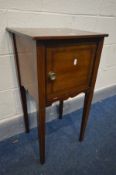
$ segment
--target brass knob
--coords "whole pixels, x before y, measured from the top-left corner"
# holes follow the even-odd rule
[[[52,81],[56,80],[56,73],[52,72],[49,72],[48,75],[49,79]]]

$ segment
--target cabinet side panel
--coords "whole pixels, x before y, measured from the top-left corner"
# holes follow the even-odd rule
[[[37,99],[37,93],[36,95],[37,89],[37,65],[36,60],[36,41],[32,40],[29,38],[24,37],[19,35],[16,35],[16,44],[17,48],[18,60],[20,76],[21,85],[25,87],[25,89],[27,89],[30,95],[36,99]]]

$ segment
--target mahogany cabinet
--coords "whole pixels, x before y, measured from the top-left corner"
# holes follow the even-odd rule
[[[13,39],[17,70],[21,95],[22,105],[23,109],[26,132],[29,132],[29,125],[27,109],[26,96],[26,91],[35,99],[38,113],[37,116],[38,130],[39,138],[40,158],[40,162],[44,164],[45,158],[45,108],[53,103],[53,102],[58,101],[60,102],[59,107],[59,118],[62,118],[63,108],[63,100],[73,97],[83,92],[85,96],[83,112],[82,121],[80,132],[80,141],[84,140],[83,139],[85,130],[87,123],[89,112],[94,90],[100,59],[104,38],[108,34],[103,34],[91,32],[81,31],[72,29],[48,28],[6,28],[12,35]]]

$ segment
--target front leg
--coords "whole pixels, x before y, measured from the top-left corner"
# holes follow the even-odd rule
[[[82,120],[80,132],[80,136],[79,140],[82,141],[84,139],[84,135],[87,124],[88,119],[91,105],[91,103],[93,95],[93,91],[89,91],[85,93],[84,107],[83,112]]]
[[[39,143],[40,155],[40,161],[42,165],[45,161],[45,115],[46,99],[46,88],[45,73],[46,69],[45,68],[45,46],[41,43],[42,44],[38,43],[37,44],[36,48],[37,50],[37,98],[38,96],[37,100],[37,104],[38,114],[37,118],[38,128]]]
[[[40,103],[39,108],[39,109],[37,113],[38,125],[38,138],[39,136],[38,140],[39,138],[39,143],[40,157],[40,162],[42,165],[45,161],[45,106],[42,106]]]

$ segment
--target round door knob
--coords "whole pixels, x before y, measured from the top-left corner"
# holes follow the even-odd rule
[[[52,72],[49,72],[48,75],[49,79],[52,81],[56,80],[56,73]]]

